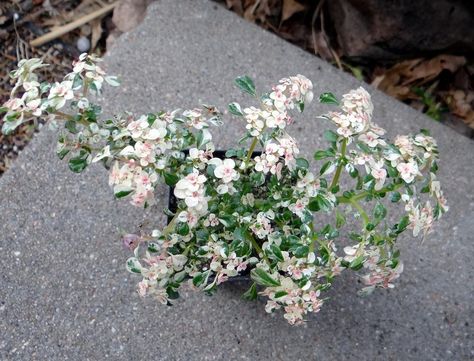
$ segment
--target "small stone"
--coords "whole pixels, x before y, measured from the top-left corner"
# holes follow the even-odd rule
[[[90,41],[87,37],[83,36],[81,36],[77,41],[76,45],[77,47],[80,52],[87,52],[90,48]]]

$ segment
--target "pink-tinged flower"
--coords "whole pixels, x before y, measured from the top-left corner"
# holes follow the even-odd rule
[[[218,158],[214,158],[209,161],[209,164],[213,164],[217,166],[214,171],[214,175],[225,183],[230,183],[230,182],[238,180],[240,175],[235,169],[235,162],[231,159],[226,159],[223,161]]]
[[[196,108],[192,110],[187,110],[183,112],[183,116],[185,116],[188,120],[188,125],[189,125],[199,130],[204,128],[208,126],[202,114],[202,110],[198,108]]]
[[[60,83],[56,82],[52,87],[49,94],[48,99],[50,99],[56,97],[61,97],[67,100],[73,99],[74,95],[72,90],[72,86],[73,82],[71,81],[64,81]]]
[[[397,165],[397,169],[399,172],[402,179],[407,183],[411,183],[414,179],[415,177],[418,173],[418,167],[416,163],[412,161],[408,161],[410,162],[402,162]]]
[[[281,91],[277,90],[271,93],[270,92],[270,97],[273,101],[273,103],[276,109],[277,109],[280,111],[284,111],[286,107],[285,104],[287,100],[287,97]]]
[[[78,74],[82,72],[83,71],[86,64],[84,61],[75,61],[72,63],[73,67],[73,73]]]
[[[378,163],[373,163],[371,166],[371,175],[374,177],[375,181],[375,190],[381,190],[383,186],[386,179],[387,173],[387,172],[383,167],[383,162],[376,162]]]
[[[163,139],[167,134],[167,130],[165,126],[161,127],[156,127],[157,125],[155,120],[155,122],[154,127],[149,129],[148,130],[143,136],[144,139],[153,140],[156,142]]]
[[[139,141],[135,144],[134,149],[134,154],[139,158],[140,164],[140,165],[145,167],[146,166],[151,163],[154,163],[156,155],[155,153],[153,144],[149,142],[141,143],[143,142]]]
[[[379,136],[375,133],[371,131],[369,131],[360,135],[359,136],[359,140],[364,143],[373,148],[377,146],[378,145],[385,145],[385,142],[379,138]]]
[[[257,218],[255,222],[249,227],[258,238],[263,239],[273,232],[273,228],[271,226],[271,222],[270,220],[265,213],[261,212],[257,214]]]
[[[398,148],[403,157],[410,157],[414,155],[415,154],[415,150],[412,141],[408,136],[404,135],[401,135],[397,136],[394,142],[394,143]]]
[[[243,271],[247,269],[248,263],[249,262],[245,261],[243,262],[239,262],[237,268],[235,269],[239,272]]]
[[[307,198],[297,199],[296,203],[290,204],[288,207],[292,212],[301,218],[304,216],[304,212],[309,201]]]
[[[65,106],[67,100],[70,100],[74,98],[74,94],[72,89],[73,81],[64,81],[60,83],[55,83],[50,90],[48,97],[50,106],[56,109],[59,109]]]
[[[31,111],[34,116],[39,116],[42,114],[42,110],[40,107],[41,103],[41,99],[34,99],[30,101],[26,104],[26,106],[30,112]]]
[[[287,125],[288,117],[286,111],[280,112],[275,110],[271,112],[271,113],[266,119],[266,126],[269,128],[277,128],[283,129]]]
[[[348,138],[352,136],[353,134],[352,130],[351,130],[348,128],[343,128],[341,127],[337,129],[337,133],[345,138]]]
[[[219,273],[217,277],[217,285],[218,285],[228,280],[228,276],[224,273]]]
[[[210,213],[206,220],[203,223],[205,227],[214,227],[219,225],[219,221],[217,217],[214,213]]]
[[[292,325],[301,324],[303,321],[303,316],[305,312],[302,306],[298,304],[293,304],[295,305],[289,305],[284,308],[285,310],[284,318]]]
[[[207,163],[212,156],[212,152],[208,149],[204,150],[200,150],[196,148],[191,148],[189,151],[189,158],[193,160],[194,161],[198,161],[202,163]]]
[[[199,218],[197,214],[193,212],[189,211],[183,211],[178,215],[178,219],[180,222],[184,222],[186,223],[192,228],[196,226],[199,220]]]
[[[280,308],[280,304],[279,306],[278,303],[272,300],[268,300],[265,307],[265,311],[268,313],[272,313],[275,309],[279,309]]]
[[[22,99],[18,98],[12,98],[3,104],[3,106],[12,111],[17,111],[24,106],[24,102]]]
[[[403,271],[403,263],[400,262],[394,269],[388,266],[384,265],[379,265],[373,270],[368,274],[362,277],[364,283],[368,286],[376,286],[384,288],[392,288],[395,286],[391,282],[398,278]]]
[[[343,247],[345,248],[343,250],[346,255],[344,258],[344,260],[348,262],[352,262],[357,256],[357,252],[359,248],[359,245],[354,245],[352,246]]]
[[[409,210],[409,214],[410,226],[413,230],[413,235],[416,237],[423,230],[423,237],[431,231],[434,219],[433,216],[433,210],[430,202],[427,202],[424,207],[420,209],[420,205],[414,206],[412,202],[408,202],[407,207]]]
[[[187,206],[191,208],[198,212],[205,212],[207,209],[207,199],[205,196],[205,190],[203,185],[207,179],[205,176],[199,174],[198,170],[194,170],[192,173],[188,174],[185,178],[180,180],[175,186],[174,193],[176,197],[180,199],[184,199]]]
[[[261,115],[263,111],[252,106],[253,107],[245,108],[244,111],[245,115],[244,116],[248,124],[246,126],[252,136],[257,136],[261,134],[265,125],[265,118]],[[263,115],[266,115],[266,111]]]
[[[138,283],[138,288],[137,290],[139,295],[142,297],[146,296],[147,291],[150,287],[149,285],[149,281],[145,279],[144,279]]]
[[[125,234],[122,239],[124,247],[132,251],[138,246],[141,240],[140,236],[139,236],[135,234]]]
[[[133,118],[127,126],[127,130],[131,133],[132,138],[136,139],[142,136],[143,133],[149,128],[149,124],[145,116],[141,116],[138,120],[133,120]]]
[[[298,280],[302,278],[303,276],[303,272],[296,266],[290,265],[287,270],[290,276],[292,276],[293,279]]]
[[[345,112],[350,113],[354,112],[358,113],[365,114],[369,117],[369,121],[372,116],[373,110],[373,106],[370,95],[364,88],[360,87],[358,89],[352,90],[348,93],[343,95],[342,104],[342,108]]]

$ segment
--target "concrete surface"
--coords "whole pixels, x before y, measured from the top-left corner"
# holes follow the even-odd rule
[[[474,142],[370,88],[376,107],[375,113],[378,123],[388,129],[391,136],[428,127],[438,140],[442,154],[440,177],[452,209],[424,244],[409,238],[403,240],[401,248],[406,270],[395,290],[377,292],[370,298],[358,298],[352,276],[339,280],[331,292],[332,300],[303,327],[289,327],[280,314],[266,315],[263,302],[249,303],[239,298],[244,286],[225,285],[213,298],[187,291],[175,306],[166,308],[149,299],[142,301],[135,292],[136,278],[125,272],[124,262],[129,255],[122,247],[119,238],[121,230],[134,231],[144,219],[163,222],[165,218],[157,216],[160,206],[145,212],[113,199],[104,170],[94,166],[82,175],[74,175],[54,155],[54,133],[43,130],[0,181],[0,249],[1,253],[0,300],[0,360],[395,360],[470,360],[474,358],[473,344],[472,267],[474,229],[473,214]],[[105,107],[109,112],[127,109],[144,112],[152,110],[196,105],[203,101],[225,108],[226,103],[243,98],[232,84],[236,76],[246,74],[256,78],[258,88],[265,89],[284,75],[302,73],[314,81],[316,95],[324,89],[340,94],[360,84],[356,80],[309,54],[246,22],[212,2],[201,0],[164,0],[152,4],[144,24],[118,40],[105,62],[108,70],[122,77],[123,87],[105,95]],[[314,117],[323,110],[314,102],[292,131],[308,155],[322,142],[321,135],[326,125]],[[216,138],[219,146],[224,147],[234,144],[236,133],[244,125],[230,118]]]

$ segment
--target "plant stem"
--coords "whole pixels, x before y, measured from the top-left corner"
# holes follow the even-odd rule
[[[55,114],[68,120],[74,119],[73,118],[73,116],[69,114],[61,112],[62,111],[55,111],[54,114]]]
[[[363,191],[354,195],[349,199],[347,199],[343,197],[337,197],[340,204],[341,203],[351,203],[352,200],[357,201],[358,201],[371,194],[367,191]],[[380,193],[384,193],[397,190],[398,189],[404,185],[402,184],[397,184],[393,189],[389,189],[385,187],[375,192]]]
[[[162,233],[163,236],[165,236],[169,234],[172,231],[175,224],[178,218],[179,213],[178,210],[172,219],[164,229]]]
[[[342,160],[345,156],[347,145],[347,140],[345,137],[341,145],[341,154],[340,163],[337,168],[333,179],[330,186],[330,189],[337,185],[340,177],[343,166],[343,164]]]
[[[248,237],[254,249],[256,250],[257,254],[262,254],[263,259],[267,262],[267,264],[271,266],[271,264],[269,260],[255,239],[250,233],[248,236]]]
[[[254,137],[253,141],[252,142],[246,157],[246,164],[248,164],[249,163],[252,156],[252,154],[256,146],[258,141],[258,137]]]
[[[255,136],[250,146],[249,150],[247,154],[245,163],[247,164],[251,161],[250,160],[258,142],[258,136]],[[262,134],[265,130],[266,126],[264,126],[260,134]]]
[[[369,222],[369,218],[367,214],[357,201],[353,199],[351,199],[350,202],[357,210],[360,214],[362,217],[364,221],[364,226],[366,226]]]

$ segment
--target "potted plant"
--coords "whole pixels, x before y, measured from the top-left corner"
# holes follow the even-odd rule
[[[293,115],[304,110],[313,98],[312,83],[302,74],[282,79],[268,93],[258,94],[252,80],[245,76],[236,78],[236,85],[252,97],[254,105],[243,108],[235,102],[229,105],[229,112],[246,123],[246,132],[233,149],[217,154],[212,142],[211,127],[222,125],[222,116],[215,107],[208,106],[182,111],[166,111],[137,116],[127,113],[103,120],[100,108],[88,95],[100,93],[104,82],[117,87],[117,78],[106,75],[100,66],[100,59],[83,53],[61,83],[40,83],[35,71],[45,65],[38,59],[22,60],[12,76],[16,83],[9,100],[0,108],[4,114],[3,132],[10,133],[21,123],[40,117],[65,125],[58,139],[57,153],[61,159],[67,159],[70,170],[80,173],[91,163],[102,162],[110,171],[109,182],[116,198],[128,198],[134,205],[146,207],[155,201],[154,189],[162,181],[172,188],[170,207],[163,211],[170,217],[167,225],[146,235],[125,234],[123,242],[134,254],[126,262],[127,270],[142,277],[137,289],[140,295],[150,294],[164,304],[171,304],[183,282],[208,293],[216,292],[218,285],[246,272],[250,275],[249,289],[243,297],[254,300],[259,294],[267,298],[266,311],[283,308],[285,318],[292,324],[301,323],[308,312],[318,312],[324,301],[323,294],[342,271],[357,270],[364,284],[363,293],[371,293],[376,287],[390,288],[404,269],[396,242],[400,234],[410,228],[415,236],[428,234],[432,225],[448,208],[436,176],[438,154],[435,141],[425,130],[416,135],[398,135],[393,143],[384,137],[385,131],[372,121],[373,107],[370,96],[363,88],[352,90],[339,99],[329,92],[319,96],[320,102],[334,105],[335,110],[319,117],[334,129],[323,132],[328,147],[314,152],[317,168],[300,155],[297,143],[287,131],[294,121]],[[261,147],[263,151],[255,155],[256,147]],[[388,212],[397,205],[398,211]]]

